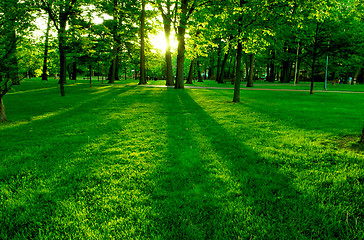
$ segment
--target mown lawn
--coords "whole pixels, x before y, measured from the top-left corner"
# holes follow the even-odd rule
[[[92,88],[82,82],[66,86],[66,97],[60,97],[58,86],[54,81],[45,83],[38,80],[29,80],[4,97],[9,122],[0,126],[0,239],[300,239],[364,239],[364,157],[362,149],[357,143],[363,124],[364,94],[321,92],[310,95],[304,92],[242,91],[240,104],[232,104],[232,90],[210,89],[176,89],[137,87],[135,83],[108,85],[95,84]]]
[[[254,88],[246,88],[246,81],[241,81],[241,88],[245,90],[249,90],[258,88],[259,89],[282,89],[301,90],[310,91],[310,82],[301,82],[295,85],[292,83],[280,83],[277,81],[273,83],[262,81],[253,81]],[[335,91],[358,92],[364,92],[364,85],[362,84],[351,85],[345,84],[337,84],[327,83],[327,91]],[[185,84],[185,86],[192,87],[207,87],[230,88],[234,88],[234,84],[233,86],[230,81],[223,84],[219,84],[214,80],[205,80],[201,83],[195,80],[194,79],[193,84]],[[314,90],[319,92],[324,91],[324,82],[314,82]],[[148,82],[148,85],[165,85],[165,80],[158,80],[156,81],[152,80]],[[133,85],[138,84],[137,80],[129,83]]]

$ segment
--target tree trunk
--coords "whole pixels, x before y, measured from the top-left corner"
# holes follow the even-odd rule
[[[164,23],[164,28],[166,43],[166,50],[165,54],[166,68],[166,85],[169,86],[173,86],[174,84],[173,74],[172,65],[171,49],[170,40],[171,24],[169,20],[165,16]]]
[[[11,47],[9,57],[11,67],[10,70],[10,78],[12,82],[13,85],[18,85],[20,84],[19,75],[19,71],[17,53],[17,41],[16,32],[13,28],[11,31],[10,42],[13,43],[13,46]]]
[[[48,16],[46,32],[45,37],[44,53],[43,62],[43,67],[42,80],[47,81],[48,81],[47,66],[48,54],[49,42],[49,38],[50,24],[51,20],[49,16]]]
[[[224,56],[224,58],[222,62],[221,67],[220,74],[218,76],[217,82],[220,83],[224,83],[224,72],[225,66],[229,55],[230,47],[228,51]]]
[[[102,80],[101,84],[104,84],[104,66],[102,62],[101,69],[101,82]]]
[[[275,61],[274,63],[275,59],[275,53],[273,50],[272,54],[272,58],[270,62],[270,71],[268,79],[269,82],[274,82],[275,80]]]
[[[234,58],[232,57],[230,57],[229,63],[228,74],[228,78],[231,78],[233,75],[232,71],[231,73],[232,69],[232,63]]]
[[[289,69],[290,65],[288,60],[284,60],[283,62],[282,60],[282,69],[280,82],[283,83],[289,83],[289,73],[290,73]]]
[[[70,66],[67,66],[68,79],[71,80],[72,80],[72,68],[71,70]]]
[[[117,44],[116,42],[113,48],[113,57],[112,62],[110,67],[109,76],[109,81],[108,83],[114,84],[116,79],[116,75],[118,75],[118,69],[117,64],[118,56],[117,58],[118,51],[118,47],[115,45]]]
[[[314,48],[313,55],[312,66],[311,79],[310,94],[313,94],[313,89],[315,77],[315,70],[316,56],[318,45],[318,38],[319,24],[317,23],[316,27],[316,31],[314,41]]]
[[[203,82],[203,81],[200,68],[200,63],[198,57],[197,60],[197,68],[198,78],[198,82]]]
[[[297,85],[300,81],[300,76],[301,78],[300,71],[301,59],[298,59],[297,64],[297,76],[296,83]]]
[[[247,85],[245,86],[249,87],[253,87],[253,83],[254,69],[254,61],[255,59],[254,54],[250,54],[249,57],[250,62],[249,73],[249,77],[247,83]]]
[[[75,60],[72,64],[72,73],[71,80],[77,81],[77,64]]]
[[[298,42],[297,46],[296,57],[295,64],[294,79],[294,84],[298,84],[299,80],[299,60],[300,46],[300,42]]]
[[[222,46],[221,39],[219,39],[218,52],[217,67],[216,79],[215,80],[220,83],[219,81],[220,79],[219,80],[221,69],[221,58]]]
[[[140,35],[141,33],[140,42],[140,78],[139,85],[147,84],[146,74],[145,61],[145,0],[142,0],[142,10],[140,22]]]
[[[237,102],[236,103],[240,102],[240,85],[242,76],[241,67],[242,49],[242,44],[240,40],[238,42],[237,50],[236,65],[235,84],[234,89],[234,93],[233,102]]]
[[[92,86],[92,66],[90,63],[89,68],[89,82],[91,88]]]
[[[118,2],[119,1],[115,0],[113,2],[113,19],[116,24],[114,25],[113,30],[113,42],[114,40],[113,49],[113,53],[111,65],[109,70],[108,79],[108,83],[113,84],[116,82],[114,81],[118,79],[118,56],[120,43],[120,39],[118,31],[119,17],[118,6]]]
[[[362,132],[360,139],[359,143],[360,141],[360,143],[364,143],[364,126]]]
[[[185,36],[187,24],[187,9],[188,1],[186,0],[182,0],[181,3],[181,16],[180,23],[179,23],[177,36],[178,42],[177,66],[177,73],[175,87],[177,89],[184,89],[184,62],[185,56],[184,58],[185,50]]]
[[[211,54],[210,61],[210,65],[208,69],[208,77],[207,77],[209,80],[213,78],[212,77],[214,69],[214,54]],[[212,48],[211,51],[212,53]]]
[[[5,113],[5,108],[3,102],[3,95],[0,95],[0,122],[5,122],[7,121]]]
[[[60,77],[59,82],[60,86],[61,96],[65,96],[65,92],[64,85],[66,82],[66,56],[64,47],[65,41],[65,32],[66,28],[67,18],[64,17],[63,14],[60,14],[60,27],[58,32],[59,44],[60,67]]]
[[[193,84],[192,80],[193,78],[193,73],[195,60],[194,58],[191,62],[189,71],[188,80],[187,78],[186,84]]]

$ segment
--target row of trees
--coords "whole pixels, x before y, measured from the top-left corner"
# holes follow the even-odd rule
[[[339,77],[346,79],[350,77],[358,82],[363,82],[364,44],[364,8],[361,0],[314,0],[310,1],[296,0],[180,0],[176,1],[166,0],[60,0],[3,0],[0,4],[0,54],[3,60],[0,64],[0,121],[6,120],[2,99],[12,85],[19,83],[19,75],[36,75],[42,65],[42,79],[46,80],[50,71],[58,71],[61,96],[65,95],[64,85],[68,78],[75,80],[80,69],[88,70],[90,78],[94,69],[107,69],[109,84],[119,79],[120,74],[132,69],[140,84],[147,83],[147,66],[160,66],[158,77],[163,76],[166,80],[166,85],[184,88],[185,75],[188,83],[192,83],[193,72],[197,72],[198,80],[202,81],[202,76],[224,83],[228,78],[235,86],[233,102],[240,102],[240,89],[241,79],[247,79],[247,87],[253,87],[253,78],[263,78],[268,81],[293,82],[298,83],[302,78],[311,80],[311,94],[313,89],[313,82],[324,78],[325,66],[329,57],[329,76],[332,81]],[[163,61],[161,55],[152,50],[148,37],[160,29],[162,25],[165,35],[167,46]],[[38,15],[46,15],[47,27],[42,38],[32,36],[34,18]],[[173,31],[177,37],[178,45],[176,53],[172,53],[170,41]],[[110,18],[97,25],[93,21],[95,15],[106,15]],[[51,37],[52,30],[56,32],[56,38]],[[162,20],[159,24],[157,15]]]

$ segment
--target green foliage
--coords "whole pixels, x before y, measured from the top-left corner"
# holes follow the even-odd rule
[[[363,153],[351,148],[361,132],[363,102],[361,94],[323,92],[310,96],[306,93],[254,91],[244,92],[244,104],[230,104],[232,90],[190,89],[179,91],[167,88],[137,88],[137,82],[131,82],[127,85],[96,85],[92,88],[81,82],[67,86],[68,98],[55,98],[57,81],[42,82],[34,79],[22,83],[15,92],[5,96],[9,117],[14,121],[0,126],[0,239],[48,238],[61,239],[240,239],[362,239],[364,235],[363,209],[364,185]]]
[[[19,57],[17,51],[19,42],[20,34],[24,34],[25,31],[30,29],[30,23],[33,18],[30,14],[30,9],[29,5],[27,1],[9,0],[5,0],[0,2],[0,57],[0,95],[1,97],[6,94],[9,90],[12,83],[16,83],[19,81],[18,70],[19,72],[18,59]]]

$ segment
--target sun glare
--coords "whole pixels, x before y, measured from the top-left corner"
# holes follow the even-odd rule
[[[154,35],[150,37],[150,41],[151,43],[154,48],[159,50],[164,54],[166,50],[166,42],[165,38],[164,33],[165,32],[161,31],[156,35]],[[170,39],[171,43],[171,47],[172,51],[177,48],[177,42],[174,37],[173,34]]]

